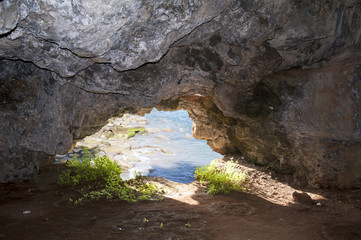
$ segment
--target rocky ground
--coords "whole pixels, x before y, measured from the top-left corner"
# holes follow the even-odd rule
[[[165,189],[164,201],[157,202],[144,202],[132,203],[99,201],[78,206],[68,204],[68,195],[62,192],[56,182],[58,173],[65,168],[64,164],[55,164],[47,170],[42,172],[38,178],[32,181],[18,182],[12,182],[0,185],[0,239],[188,239],[253,239],[326,239],[330,240],[349,239],[361,239],[361,189],[345,190],[318,190],[306,189],[299,186],[293,186],[293,181],[286,176],[280,176],[273,174],[262,168],[243,162],[240,156],[232,156],[240,162],[240,168],[248,172],[247,190],[242,193],[235,193],[228,195],[206,195],[204,187],[197,182],[186,184],[175,183],[162,178],[151,179]],[[221,164],[231,156],[227,156],[222,159],[216,160]]]

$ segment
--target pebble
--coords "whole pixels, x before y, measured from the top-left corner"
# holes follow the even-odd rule
[[[169,138],[163,135],[157,135],[156,137],[163,140],[168,140],[166,141],[171,140]]]
[[[166,132],[173,132],[174,130],[170,128],[164,128],[162,129],[161,130],[161,131]]]
[[[173,155],[175,154],[171,151],[167,149],[161,149],[161,151],[165,154],[169,155]]]
[[[75,148],[72,150],[74,153],[78,153],[82,151],[83,150],[79,148]]]
[[[150,134],[152,134],[160,132],[160,130],[156,128],[147,128],[146,131]]]
[[[187,133],[186,132],[185,137],[189,139],[193,139],[193,135],[192,137],[191,135]]]
[[[31,213],[31,211],[30,210],[26,210],[22,212],[24,213],[22,214],[26,215]]]
[[[313,204],[314,201],[312,199],[308,194],[304,192],[300,193],[299,193],[295,191],[296,192],[293,192],[292,196],[295,202],[303,204]]]
[[[112,226],[113,229],[117,231],[121,231],[124,230],[120,227],[115,225],[116,226]]]
[[[142,126],[144,126],[148,124],[148,121],[144,119],[145,120],[138,121],[137,123]]]

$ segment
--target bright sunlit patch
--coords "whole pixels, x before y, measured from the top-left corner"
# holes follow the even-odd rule
[[[171,181],[167,179],[162,178],[158,178],[154,181],[149,181],[153,184],[157,185],[160,190],[161,188],[164,192],[164,198],[167,198],[175,200],[179,202],[182,202],[188,205],[197,205],[201,204],[196,200],[195,201],[194,197],[200,189],[195,185],[191,183],[189,184],[184,184]]]
[[[187,111],[183,110],[169,112],[167,111],[159,111],[154,108],[150,114],[145,114],[144,118],[147,123],[144,127],[149,134],[141,135],[136,135],[132,144],[135,144],[140,147],[132,152],[142,161],[134,163],[135,167],[131,171],[136,170],[144,173],[150,176],[163,177],[176,182],[185,183],[191,183],[194,179],[194,172],[197,166],[203,166],[208,164],[213,160],[223,156],[215,152],[208,146],[206,140],[200,140],[192,137],[192,128],[193,122],[189,117]]]
[[[213,160],[223,156],[215,152],[208,146],[206,140],[200,140],[192,137],[192,129],[193,121],[188,117],[188,112],[183,110],[170,112],[153,109],[151,113],[147,114],[143,117],[134,115],[125,114],[121,117],[116,117],[109,119],[107,124],[98,132],[85,138],[81,141],[77,143],[75,148],[68,154],[63,156],[57,155],[56,162],[63,162],[72,158],[76,153],[80,158],[83,154],[82,147],[87,147],[93,154],[97,153],[100,156],[107,156],[110,160],[114,161],[123,168],[121,177],[124,181],[135,177],[135,173],[139,173],[143,176],[148,176],[163,177],[176,182],[185,183],[191,183],[194,179],[194,172],[197,166],[203,166],[208,164]]]

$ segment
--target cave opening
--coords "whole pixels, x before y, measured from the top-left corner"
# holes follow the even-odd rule
[[[208,164],[215,159],[221,158],[223,155],[212,150],[205,139],[198,139],[193,136],[192,132],[196,127],[189,115],[189,110],[178,109],[173,111],[162,111],[155,108],[142,116],[129,114],[110,118],[107,124],[94,134],[86,137],[76,143],[71,151],[64,155],[57,155],[55,159],[55,163],[64,162],[75,156],[81,158],[84,152],[83,147],[88,148],[92,154],[96,154],[100,156],[107,156],[123,168],[122,179],[127,180],[140,173],[144,176],[157,177],[163,177],[172,181],[182,183],[191,183],[194,179],[194,172],[198,166],[203,166]]]

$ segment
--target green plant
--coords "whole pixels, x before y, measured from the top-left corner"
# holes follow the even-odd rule
[[[146,218],[144,218],[143,221],[143,223],[148,223],[150,221]]]
[[[164,225],[162,221],[160,224],[160,229],[163,230]]]
[[[197,167],[195,174],[195,179],[199,180],[201,184],[208,183],[208,188],[207,193],[212,194],[223,193],[227,194],[233,191],[245,191],[243,185],[246,180],[246,173],[241,171],[237,169],[237,163],[231,157],[231,159],[224,164],[225,165],[218,164],[214,161],[211,162],[211,164],[203,167]]]
[[[127,129],[127,132],[128,138],[134,137],[136,133],[145,133],[145,128],[129,128],[131,129]]]
[[[185,227],[191,227],[190,223],[188,221],[185,225]]]
[[[122,168],[112,161],[106,156],[101,157],[97,155],[93,156],[88,150],[87,148],[84,148],[84,153],[82,158],[80,159],[75,155],[71,161],[68,161],[67,166],[71,168],[59,174],[58,183],[65,186],[70,186],[74,188],[80,197],[77,199],[68,198],[76,205],[83,203],[85,199],[92,200],[106,199],[110,200],[115,199],[124,200],[130,202],[135,202],[139,200],[158,200],[162,198],[158,193],[158,189],[155,185],[147,183],[146,179],[139,175],[134,179],[123,181],[120,176],[122,172]]]
[[[134,173],[135,178],[143,178],[142,173],[138,171],[137,171],[135,168]]]
[[[74,201],[75,206],[76,205],[79,205],[83,203],[84,199],[83,197],[80,198]]]

